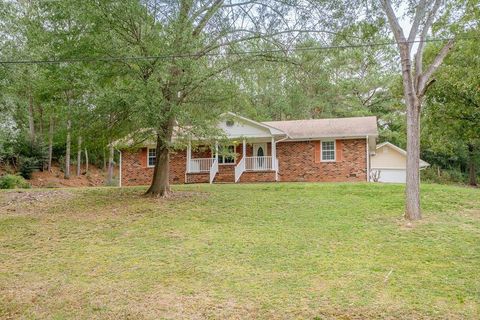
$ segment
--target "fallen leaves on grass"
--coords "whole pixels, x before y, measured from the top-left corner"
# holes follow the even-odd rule
[[[4,199],[0,203],[0,214],[3,210],[6,213],[15,213],[20,212],[24,213],[26,212],[31,213],[36,212],[31,209],[34,209],[38,206],[47,205],[51,205],[54,201],[63,200],[67,200],[75,196],[70,192],[66,190],[47,190],[45,191],[16,191],[8,192],[4,193]]]

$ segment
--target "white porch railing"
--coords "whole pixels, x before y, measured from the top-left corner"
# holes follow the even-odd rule
[[[269,170],[273,170],[272,161],[272,157],[270,156],[261,156],[257,157],[245,157],[245,167],[246,171],[258,171]]]
[[[245,170],[245,157],[242,157],[242,158],[239,162],[235,167],[235,182],[239,182],[237,181],[241,178],[240,177]]]
[[[210,175],[209,182],[212,183],[218,171],[218,159],[214,157],[212,165],[209,171]]]
[[[188,172],[186,173],[209,173],[209,182],[212,183],[218,171],[218,159],[216,158],[199,158],[195,159],[190,159],[190,161],[188,167]]]
[[[189,172],[190,173],[210,172],[210,170],[213,164],[214,160],[213,158],[198,158],[196,159],[190,159]]]

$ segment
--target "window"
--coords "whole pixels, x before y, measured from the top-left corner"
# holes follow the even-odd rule
[[[155,166],[156,156],[156,149],[154,148],[148,148],[148,166],[151,167]]]
[[[224,146],[219,146],[218,163],[221,164],[234,164],[235,162],[235,149],[234,145]]]
[[[322,141],[321,144],[321,160],[326,162],[331,161],[335,161],[335,141]]]

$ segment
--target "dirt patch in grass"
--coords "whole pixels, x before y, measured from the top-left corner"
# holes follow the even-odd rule
[[[140,301],[130,304],[130,312],[134,317],[148,319],[158,319],[159,315],[165,319],[250,319],[257,318],[259,312],[254,303],[242,303],[232,298],[222,299],[215,298],[204,293],[180,294],[174,290],[170,290],[162,286],[158,286]]]
[[[65,190],[47,190],[45,191],[17,191],[7,192],[3,194],[3,199],[0,199],[0,213],[35,213],[37,208],[38,209],[43,206],[47,207],[58,201],[62,201],[70,199],[75,196],[72,192]]]
[[[34,172],[30,181],[28,182],[35,188],[44,188],[73,187],[86,187],[101,186],[105,185],[106,177],[106,172],[92,165],[89,166],[89,173],[84,173],[84,168],[82,165],[82,173],[79,177],[75,175],[76,170],[76,166],[71,166],[71,175],[70,179],[64,179],[64,173],[58,164],[54,164],[51,171],[40,171]],[[118,177],[118,169],[116,169],[114,174]]]
[[[145,195],[143,196],[147,199],[158,200],[162,201],[162,200],[166,201],[171,200],[176,200],[189,199],[194,197],[198,197],[205,198],[209,195],[205,192],[191,191],[172,191],[174,192],[169,192],[166,196],[160,197]]]

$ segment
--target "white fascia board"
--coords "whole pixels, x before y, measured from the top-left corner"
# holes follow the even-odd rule
[[[388,142],[384,142],[378,145],[376,149],[380,149],[380,148],[385,146],[390,147],[400,153],[406,157],[407,156],[407,152],[403,149],[387,141]],[[421,159],[420,160],[420,168],[425,168],[429,166],[431,165],[425,161]]]
[[[351,139],[364,139],[368,136],[369,138],[371,137],[375,137],[377,136],[369,135],[350,136],[341,136],[335,135],[331,135],[329,136],[314,137],[302,138],[290,138],[287,140],[285,141],[313,141],[325,139],[346,139],[344,140]]]
[[[252,120],[236,114],[232,112],[228,112],[226,113],[225,113],[220,116],[221,118],[227,116],[227,115],[233,117],[237,118],[246,122],[257,126],[261,128],[269,130],[270,134],[273,135],[286,135],[286,133],[276,128],[266,124]]]

